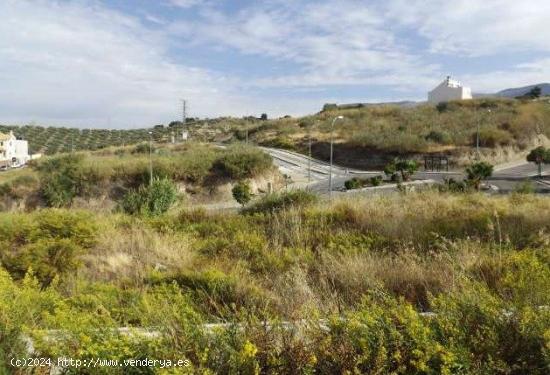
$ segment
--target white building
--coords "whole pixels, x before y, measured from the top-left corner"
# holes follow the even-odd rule
[[[15,167],[20,166],[26,164],[30,160],[30,156],[28,152],[28,142],[24,140],[18,140],[12,132],[8,134],[0,133],[0,167]]]
[[[436,104],[453,100],[465,100],[472,99],[471,89],[469,87],[465,87],[458,81],[454,80],[448,75],[444,81],[431,91],[428,94],[428,102]]]

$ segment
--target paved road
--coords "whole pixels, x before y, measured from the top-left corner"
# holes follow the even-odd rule
[[[321,193],[328,191],[328,185],[329,167],[328,163],[290,151],[263,147],[261,148],[272,156],[276,165],[280,168],[281,172],[289,175],[296,186],[302,188],[307,187],[311,190]],[[493,175],[487,182],[496,187],[498,192],[505,193],[512,192],[521,184],[528,180],[537,193],[550,193],[550,171],[544,171],[543,178],[539,178],[536,165],[529,163],[521,163],[497,168]],[[369,177],[383,174],[383,171],[369,171],[354,169],[333,165],[332,171],[333,175],[332,185],[334,190],[343,190],[345,181],[353,177],[360,176]],[[465,177],[462,171],[439,172],[419,171],[412,178],[416,180],[434,180],[442,183],[445,179],[452,178],[460,181]],[[308,175],[308,168],[311,172]]]
[[[301,154],[285,150],[262,147],[260,148],[273,157],[275,163],[279,168],[281,172],[290,176],[296,187],[308,187],[310,190],[318,192],[328,191],[330,165],[326,162],[311,158]],[[367,177],[381,175],[382,171],[367,171],[333,165],[332,170],[333,190],[340,190],[344,188],[344,182],[349,179],[355,176],[360,176]]]

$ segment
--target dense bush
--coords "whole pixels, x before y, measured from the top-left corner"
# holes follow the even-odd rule
[[[384,173],[391,178],[392,181],[397,182],[404,181],[408,181],[411,177],[417,170],[419,165],[416,161],[412,160],[405,160],[397,159],[387,164],[384,168]]]
[[[479,189],[482,182],[491,176],[493,172],[494,167],[490,164],[486,162],[476,162],[466,168],[467,182],[471,184],[474,188]]]
[[[347,190],[358,189],[369,185],[372,186],[379,186],[382,182],[383,181],[382,176],[378,175],[379,176],[375,176],[368,178],[360,178],[354,177],[350,179],[345,181],[344,185]]]
[[[7,182],[0,184],[0,197],[5,196],[10,197],[16,199],[24,198],[38,187],[39,182],[34,175],[20,175]]]
[[[70,205],[79,192],[84,187],[85,177],[82,173],[82,167],[83,157],[80,155],[73,155],[69,155],[47,159],[39,164],[37,168],[40,177],[41,191],[44,198],[48,206],[53,207],[61,207]]]
[[[171,180],[167,179],[157,179],[153,180],[151,185],[143,185],[136,189],[130,190],[123,198],[120,204],[123,211],[129,214],[133,215],[156,216],[164,213],[177,201],[177,188]]]
[[[251,214],[256,213],[271,213],[276,211],[298,207],[303,207],[316,202],[317,198],[314,194],[303,190],[293,190],[288,192],[278,193],[273,193],[265,196],[248,207],[245,208],[243,212]]]
[[[452,140],[449,134],[445,132],[441,131],[433,130],[426,135],[426,140],[441,144],[450,144]]]
[[[350,179],[345,181],[344,185],[347,190],[349,190],[361,188],[365,186],[366,184],[366,180],[354,177]]]
[[[479,133],[479,145],[482,147],[486,147],[493,148],[497,146],[505,146],[509,145],[513,143],[513,137],[508,131],[500,129],[482,129]],[[472,133],[472,145],[476,145],[477,141],[477,133]]]
[[[146,142],[136,145],[132,151],[132,153],[137,154],[149,154],[150,152],[154,152],[155,150],[154,146],[153,146]]]
[[[272,165],[272,160],[270,156],[255,148],[243,147],[234,147],[214,162],[213,169],[222,176],[238,180],[249,178],[253,177],[268,170]]]
[[[29,269],[32,269],[39,281],[44,285],[49,285],[56,276],[62,277],[75,272],[80,265],[79,256],[96,244],[97,229],[96,224],[89,215],[78,212],[74,213],[54,210],[44,210],[30,216],[21,215],[13,217],[5,216],[0,216],[0,257],[2,266],[9,271],[12,276],[19,279],[23,278]]]

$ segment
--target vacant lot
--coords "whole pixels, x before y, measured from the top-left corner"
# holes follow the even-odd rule
[[[430,192],[338,202],[329,207],[310,199],[273,198],[241,213],[208,213],[198,210],[176,210],[155,218],[120,214],[96,214],[89,211],[47,209],[29,213],[0,213],[0,362],[22,352],[21,332],[33,336],[40,355],[49,356],[128,358],[188,358],[192,364],[188,372],[237,373],[345,373],[546,373],[549,365],[550,305],[550,199],[523,194],[500,197],[466,194],[453,195]],[[129,338],[110,327],[152,327],[163,334],[159,337]],[[42,329],[62,329],[65,333],[52,342]],[[207,331],[202,324],[217,322],[240,323]],[[294,331],[282,321],[300,322]],[[420,315],[427,310],[436,315]],[[262,322],[271,321],[269,330]]]

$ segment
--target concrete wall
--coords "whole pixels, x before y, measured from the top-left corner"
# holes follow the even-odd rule
[[[461,86],[451,81],[450,85],[446,79],[444,82],[428,93],[428,100],[430,103],[437,104],[441,102],[445,102],[453,100],[463,100],[472,99],[471,91],[470,88]]]
[[[12,139],[5,140],[1,141],[0,152],[0,159],[11,161],[15,158],[16,160],[15,165],[21,165],[27,163],[29,159],[28,146],[28,142],[23,140],[17,140],[12,138]]]

